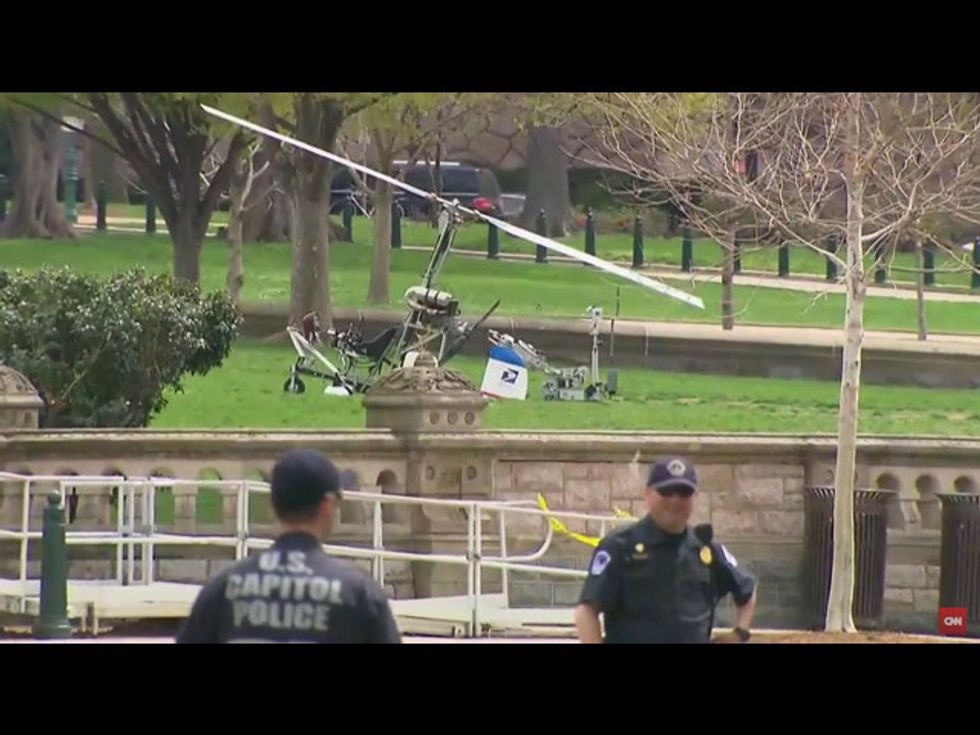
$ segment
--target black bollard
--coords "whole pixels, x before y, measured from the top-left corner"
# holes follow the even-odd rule
[[[689,230],[686,226],[683,230],[682,239],[681,270],[684,272],[691,272],[693,263],[693,246]]]
[[[145,220],[145,230],[147,234],[152,234],[156,232],[156,210],[155,203],[149,193],[147,193],[145,201],[146,205]]]
[[[344,236],[344,242],[353,242],[353,220],[354,206],[352,198],[348,198],[344,205],[342,213],[342,217]]]
[[[496,260],[500,258],[499,237],[499,231],[497,227],[491,223],[488,223],[487,244],[487,258]]]
[[[72,632],[67,616],[67,561],[65,527],[65,511],[61,504],[61,494],[53,491],[47,498],[47,506],[43,511],[42,548],[40,592],[40,617],[34,628],[34,636],[43,639],[61,639],[70,637]]]
[[[980,288],[980,238],[975,240],[973,248],[973,270],[971,276],[971,289],[976,289]]]
[[[634,223],[633,243],[632,266],[635,269],[642,268],[644,264],[643,229],[641,217],[636,215]]]
[[[933,243],[930,242],[923,245],[923,271],[924,269],[923,281],[925,286],[935,286],[935,253]]]
[[[826,280],[837,280],[837,265],[835,261],[829,257],[826,258]],[[836,255],[838,249],[839,243],[836,237],[830,236],[826,242],[826,250],[830,253]]]
[[[884,284],[887,280],[887,267],[883,259],[885,255],[886,249],[884,242],[877,242],[869,249],[876,263],[874,275],[874,282],[877,284]]]
[[[97,218],[96,227],[97,231],[103,232],[107,230],[107,186],[105,180],[99,180],[97,190]]]
[[[789,254],[789,245],[785,243],[780,245],[779,250],[778,273],[779,277],[788,277],[790,273]]]
[[[393,203],[392,210],[392,222],[391,245],[391,249],[399,249],[402,247],[401,208],[398,203]]]
[[[585,236],[585,252],[590,255],[596,256],[596,230],[594,214],[590,206],[587,210]]]
[[[537,234],[547,238],[548,235],[547,226],[547,222],[544,210],[542,208],[539,212],[537,219]],[[537,244],[536,249],[536,256],[535,261],[538,263],[547,263],[548,261],[547,249],[543,246]]]

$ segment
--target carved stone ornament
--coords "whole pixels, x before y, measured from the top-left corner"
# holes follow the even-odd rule
[[[0,428],[19,429],[38,429],[40,413],[44,406],[44,402],[32,384],[23,374],[11,367],[0,364]]]
[[[443,393],[478,392],[478,388],[463,374],[454,370],[438,366],[420,365],[417,361],[414,367],[398,369],[378,381],[368,393]]]

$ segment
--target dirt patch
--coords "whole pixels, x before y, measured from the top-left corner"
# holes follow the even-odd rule
[[[89,632],[83,632],[74,627],[72,638],[78,638],[151,637],[174,637],[183,620],[155,619],[111,622],[100,625],[99,636],[94,636]],[[30,639],[35,637],[32,628],[27,625],[10,625],[0,629],[0,639]]]
[[[812,632],[806,631],[788,631],[784,633],[759,633],[753,635],[752,642],[763,643],[824,644],[897,643],[903,644],[914,643],[952,643],[973,642],[980,643],[980,640],[971,640],[885,631],[860,631],[856,633],[830,633],[819,631]]]

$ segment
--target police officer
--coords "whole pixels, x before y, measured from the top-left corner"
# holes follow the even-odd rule
[[[315,451],[301,449],[288,452],[274,465],[271,481],[271,502],[283,530],[269,550],[239,562],[204,585],[176,639],[177,643],[245,643],[280,642],[333,643],[401,643],[401,638],[387,600],[380,586],[356,567],[328,556],[320,545],[329,535],[342,495],[342,486],[353,490],[353,477],[346,472],[343,478],[331,461]]]
[[[671,458],[654,463],[645,490],[648,515],[638,522],[615,530],[602,539],[594,553],[575,617],[579,640],[588,643],[603,642],[599,614],[603,614],[606,643],[709,643],[715,606],[725,596],[731,593],[737,609],[734,632],[715,637],[715,642],[744,642],[750,639],[750,626],[754,614],[756,582],[724,546],[712,538],[710,525],[688,527],[697,492],[697,477],[693,465],[681,458]]]

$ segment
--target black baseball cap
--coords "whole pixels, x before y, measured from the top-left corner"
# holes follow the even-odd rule
[[[271,495],[273,506],[280,512],[302,511],[315,507],[330,493],[342,499],[344,490],[356,490],[358,486],[356,475],[350,471],[341,471],[322,453],[308,449],[296,449],[288,452],[279,459],[272,470],[271,481]]]
[[[696,492],[698,488],[696,471],[692,464],[684,458],[674,457],[659,460],[653,465],[648,478],[647,487],[651,487],[657,490],[662,490],[678,488],[686,488]]]

